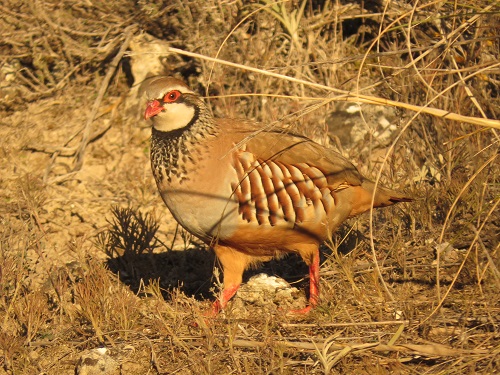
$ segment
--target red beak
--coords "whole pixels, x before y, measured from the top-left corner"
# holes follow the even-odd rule
[[[144,115],[144,119],[146,120],[157,115],[159,113],[164,110],[164,108],[160,103],[158,100],[152,100],[147,103],[147,106]]]

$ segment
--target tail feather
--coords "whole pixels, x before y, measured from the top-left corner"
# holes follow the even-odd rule
[[[375,187],[374,181],[364,180],[361,185],[356,186],[352,186],[346,189],[341,190],[336,194],[339,202],[345,201],[350,203],[345,207],[349,210],[349,214],[345,217],[351,217],[370,210],[372,206],[373,193],[375,193],[373,204],[374,208],[390,206],[400,202],[410,202],[414,200],[406,194],[378,185],[375,192]]]
[[[389,206],[397,203],[404,202],[410,202],[414,199],[405,194],[392,189],[387,188],[382,186],[378,183],[376,190],[374,201],[374,208]],[[362,188],[372,197],[375,186],[375,183],[366,179],[362,184]]]
[[[392,197],[388,200],[394,204],[402,202],[411,202],[415,199],[407,197],[403,196],[405,197]]]

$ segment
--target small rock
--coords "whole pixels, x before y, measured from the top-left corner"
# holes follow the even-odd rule
[[[444,242],[440,244],[435,245],[436,253],[439,253],[440,257],[440,261],[443,263],[455,263],[459,261],[460,257],[457,249],[454,248],[451,244],[447,242]],[[434,260],[432,264],[437,266],[437,260]]]
[[[342,148],[349,149],[355,146],[360,142],[371,132],[376,146],[386,146],[392,141],[397,133],[396,118],[396,114],[394,109],[389,107],[373,105],[363,105],[353,102],[339,102],[328,116],[326,120],[330,135],[336,137],[340,142]]]
[[[289,286],[291,285],[283,279],[273,276],[269,276],[265,274],[261,273],[249,279],[247,283],[242,286],[237,293],[237,297],[246,303],[252,304],[258,306],[264,306],[273,303],[279,305],[287,303],[290,304],[304,296],[297,288]]]
[[[106,354],[108,350],[105,348],[98,348],[86,351],[85,351],[81,356],[77,364],[75,374],[78,375],[119,375],[120,371],[118,362]]]

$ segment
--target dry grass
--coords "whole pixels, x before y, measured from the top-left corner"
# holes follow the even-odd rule
[[[443,2],[420,1],[413,6],[404,1],[351,3],[304,0],[282,2],[200,1],[149,2],[145,1],[6,1],[2,2],[0,73],[0,158],[0,374],[72,374],[83,350],[105,345],[120,364],[122,373],[224,373],[271,374],[402,373],[489,374],[499,372],[500,336],[499,263],[500,191],[499,145],[500,11],[498,3],[487,1]],[[148,166],[149,129],[136,115],[133,99],[127,96],[133,82],[129,44],[142,31],[168,42],[172,52],[162,57],[165,73],[174,73],[208,96],[217,115],[253,118],[274,126],[285,126],[341,149],[365,174],[417,196],[416,202],[373,213],[348,222],[324,248],[322,260],[322,299],[319,307],[306,318],[292,318],[275,306],[232,308],[209,324],[202,317],[219,285],[213,276],[214,256],[177,227],[159,198]],[[388,139],[383,138],[364,103],[365,135],[346,144],[334,121],[345,100],[381,104],[392,108],[384,113],[397,128]],[[305,268],[297,258],[267,263],[262,270],[304,285]]]

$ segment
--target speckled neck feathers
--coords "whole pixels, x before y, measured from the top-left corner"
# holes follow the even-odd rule
[[[181,183],[189,180],[189,169],[195,167],[204,156],[207,151],[203,141],[217,135],[218,133],[214,119],[203,102],[196,105],[195,114],[192,121],[185,127],[166,132],[160,131],[153,127],[152,131],[151,146],[151,163],[154,176],[157,183],[161,183],[165,177],[169,183],[175,181]]]

